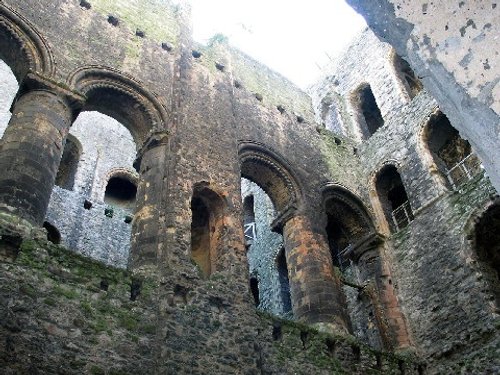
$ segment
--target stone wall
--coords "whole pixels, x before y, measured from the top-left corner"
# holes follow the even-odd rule
[[[68,132],[82,144],[82,156],[73,191],[55,188],[47,218],[63,234],[63,242],[86,255],[122,268],[127,262],[129,227],[121,210],[106,215],[103,196],[109,172],[117,168],[132,175],[132,162],[137,157],[139,173],[138,202],[133,221],[129,263],[132,274],[113,269],[47,244],[28,226],[23,233],[27,238],[18,250],[11,232],[22,223],[3,208],[0,230],[2,263],[1,302],[4,354],[2,365],[12,373],[56,373],[72,364],[71,373],[133,373],[137,372],[180,373],[423,373],[424,367],[365,347],[347,334],[351,330],[367,343],[419,353],[428,364],[426,373],[494,372],[498,369],[494,349],[498,339],[498,321],[478,272],[461,251],[472,252],[463,226],[478,206],[486,205],[494,191],[482,173],[456,190],[447,188],[425,145],[422,130],[438,104],[425,90],[411,99],[394,67],[394,51],[366,31],[316,87],[313,110],[309,97],[289,82],[218,39],[203,49],[191,41],[187,10],[168,1],[148,1],[138,18],[135,14],[140,2],[57,0],[49,5],[30,0],[3,0],[0,9],[33,39],[44,38],[36,47],[46,51],[30,59],[21,54],[37,48],[21,48],[17,57],[18,42],[0,22],[0,55],[23,82],[10,143],[0,151],[4,161],[15,154],[17,176],[0,178],[9,207],[18,204],[16,193],[26,201],[31,220],[43,213],[38,203],[47,199],[51,182],[46,175],[39,178],[44,185],[33,194],[22,194],[40,170],[32,168],[43,155],[49,176],[54,178],[65,137],[76,113],[96,111],[112,117],[120,123],[98,120],[74,125]],[[257,315],[248,285],[249,271],[263,269],[276,254],[257,247],[246,252],[243,231],[241,176],[252,178],[271,199],[275,209],[273,230],[283,233],[295,319],[343,336],[324,335],[303,326]],[[365,276],[343,280],[333,265],[326,229],[325,190],[336,187],[364,218],[362,229],[378,242],[366,244],[375,257],[354,257],[354,270]],[[385,214],[375,187],[377,173],[390,163],[399,170],[415,218],[406,228],[396,231]],[[203,196],[210,218],[210,274],[204,274],[192,256],[192,196]],[[362,118],[350,95],[368,80],[385,122],[370,138],[360,131]],[[277,290],[274,278],[264,300],[275,300]],[[23,116],[23,108],[41,124],[39,129]],[[26,134],[25,155],[14,146]],[[51,153],[28,153],[31,143]],[[38,70],[25,81],[19,72]],[[160,18],[165,20],[157,29],[151,26]],[[273,235],[273,250],[280,240]],[[93,205],[86,210],[85,199]]]
[[[429,93],[435,97],[445,113],[456,127],[478,152],[496,187],[500,188],[498,156],[494,150],[498,150],[499,103],[497,99],[499,90],[497,59],[499,44],[497,37],[500,11],[495,1],[409,2],[401,0],[385,0],[377,3],[369,0],[348,0],[349,4],[366,18],[368,24],[379,37],[393,45],[401,56],[406,58],[422,80]]]
[[[250,305],[250,301],[236,303],[232,300],[233,286],[222,278],[213,278],[208,284],[196,286],[192,284],[165,282],[152,272],[144,277],[106,266],[40,239],[24,242],[16,262],[1,263],[0,312],[1,321],[0,366],[5,374],[116,374],[155,373],[158,367],[155,359],[159,351],[165,351],[168,355],[162,374],[258,374],[262,373],[283,374],[367,374],[399,374],[403,368],[406,374],[418,374],[419,364],[410,357],[378,352],[349,338],[324,334],[305,326],[258,314]],[[168,313],[170,323],[165,326],[159,324],[159,309]],[[162,343],[157,342],[160,335]]]
[[[358,38],[358,43],[352,46],[338,59],[341,63],[333,64],[325,79],[316,85],[313,95],[317,116],[321,116],[322,106],[333,94],[337,96],[337,102],[349,102],[349,95],[362,80],[372,81],[373,92],[384,116],[385,124],[368,139],[357,142],[356,146],[360,168],[360,185],[368,188],[369,194],[362,197],[371,210],[379,230],[387,236],[381,254],[386,270],[382,278],[385,285],[393,285],[398,303],[405,318],[412,344],[428,361],[427,373],[485,373],[498,371],[499,365],[494,353],[498,345],[498,316],[491,304],[491,288],[485,285],[476,265],[471,240],[471,219],[494,199],[496,192],[482,171],[467,183],[454,188],[450,187],[442,171],[432,159],[424,132],[425,126],[439,109],[435,100],[424,90],[412,99],[404,91],[393,65],[389,46],[378,41],[369,30]],[[407,227],[398,231],[389,225],[392,219],[381,211],[380,198],[375,185],[378,172],[386,165],[395,165],[400,173],[415,219]],[[370,336],[369,325],[370,302],[352,304],[357,293],[346,286],[346,293],[354,329],[359,332],[360,337],[366,336],[376,346],[376,336]],[[344,106],[351,120],[350,127],[360,126],[348,104]],[[359,283],[364,280],[355,279],[359,264],[354,264],[350,274],[345,277]],[[344,125],[328,127],[328,118],[324,133],[350,128]],[[330,146],[333,153],[336,146],[331,141]],[[329,137],[336,138],[338,132]],[[362,69],[355,69],[361,63]],[[478,351],[473,348],[484,348]]]

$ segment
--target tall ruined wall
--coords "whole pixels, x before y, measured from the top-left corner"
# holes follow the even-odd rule
[[[105,170],[120,165],[129,168],[133,159],[140,175],[137,207],[132,225],[130,273],[113,269],[47,244],[37,230],[14,251],[9,230],[22,225],[9,213],[0,214],[0,222],[10,221],[7,229],[0,227],[2,338],[2,366],[12,373],[52,373],[62,367],[68,372],[243,373],[422,373],[424,368],[406,357],[373,351],[345,333],[350,330],[338,274],[334,268],[327,242],[324,191],[333,185],[354,192],[355,209],[363,212],[379,233],[376,244],[383,265],[372,280],[360,277],[370,265],[354,264],[350,286],[363,291],[377,283],[384,306],[372,306],[351,293],[349,311],[355,319],[354,333],[375,346],[378,338],[370,314],[383,315],[380,321],[398,327],[394,335],[429,362],[428,373],[496,370],[494,351],[499,319],[490,313],[487,293],[472,293],[484,287],[457,249],[465,218],[488,201],[491,187],[482,174],[458,190],[447,189],[429,168],[419,132],[437,105],[425,91],[410,100],[392,66],[389,46],[377,44],[372,34],[366,33],[351,50],[336,72],[320,86],[314,115],[308,95],[218,38],[205,48],[192,43],[185,9],[166,1],[101,1],[57,0],[48,5],[29,0],[1,2],[9,6],[41,35],[52,56],[52,69],[37,71],[45,76],[43,95],[54,88],[83,103],[83,112],[96,111],[112,116],[129,130],[115,133],[106,124],[82,131],[83,143],[104,138],[103,147],[113,149],[99,175],[77,172],[83,187],[72,192],[55,189],[52,204],[53,220],[59,220],[66,201],[74,215],[60,226],[68,231],[78,223],[90,221],[91,238],[82,237],[80,252],[123,267],[128,247],[106,253],[93,251],[92,242],[123,244],[128,224],[122,221],[122,214],[106,217],[102,200]],[[295,318],[331,331],[335,327],[342,336],[324,335],[302,325],[277,320],[257,314],[248,285],[249,267],[242,227],[241,176],[245,174],[257,180],[276,206],[273,229],[284,234]],[[377,206],[373,176],[388,159],[398,166],[416,218],[404,229],[393,234]],[[369,138],[359,136],[359,117],[346,96],[368,77],[386,123]],[[193,222],[197,205],[205,206],[211,259],[208,274],[192,256]],[[0,54],[17,74],[27,68],[0,45]],[[88,193],[95,205],[86,211],[82,192]],[[328,120],[322,115],[323,103],[332,108]],[[457,300],[469,308],[454,315]],[[473,353],[458,344],[459,339],[473,346]],[[316,125],[314,118],[327,122],[326,129]],[[31,103],[30,115],[36,116],[36,103]],[[445,301],[440,306],[428,305],[428,301]],[[48,113],[62,106],[46,105]],[[22,82],[23,91],[33,82]],[[88,158],[89,167],[98,159]],[[459,363],[465,354],[468,363]]]
[[[500,108],[498,98],[499,89],[498,74],[498,63],[499,43],[497,39],[500,10],[496,2],[487,0],[470,2],[465,1],[411,2],[395,0],[387,0],[376,2],[365,0],[348,0],[349,4],[366,18],[368,24],[379,37],[393,45],[401,56],[407,58],[430,94],[434,96],[444,111],[463,135],[475,148],[485,164],[495,186],[500,188],[499,158],[495,150],[499,149],[498,129]]]
[[[422,91],[411,100],[401,83],[390,53],[391,47],[376,40],[371,31],[365,31],[339,60],[340,64],[334,64],[324,80],[316,85],[312,94],[317,114],[321,115],[323,101],[333,93],[349,103],[351,94],[361,81],[369,81],[384,118],[384,125],[368,138],[357,142],[357,151],[361,168],[361,184],[369,189],[369,201],[379,229],[387,236],[381,253],[386,265],[385,282],[393,285],[408,326],[413,345],[429,362],[425,373],[485,373],[498,371],[498,318],[491,303],[491,287],[487,287],[474,259],[475,250],[472,243],[471,218],[489,206],[497,193],[483,171],[465,184],[452,188],[432,160],[424,129],[437,109],[437,103],[426,91]],[[375,185],[378,173],[387,164],[395,165],[401,176],[415,219],[402,230],[390,229],[383,223],[393,220],[380,211],[380,194]],[[362,305],[355,305],[350,314],[356,328],[366,317],[367,310],[361,309]],[[359,277],[360,265],[354,262],[345,277],[359,283],[364,281]],[[360,126],[348,103],[344,108],[351,119],[350,128]],[[348,301],[352,301],[354,292],[346,286]],[[366,328],[364,334],[371,334]]]
[[[133,277],[153,278],[155,309],[154,326],[130,335],[115,326],[127,312],[120,310],[116,319],[108,309],[124,305],[126,311],[142,311],[142,307],[124,304],[130,296],[113,296],[102,306],[93,302],[100,297],[88,292],[72,276],[81,273],[65,262],[69,275],[52,265],[46,267],[68,277],[69,288],[78,290],[67,299],[46,303],[37,299],[21,320],[28,319],[41,304],[49,317],[54,306],[67,306],[68,315],[80,315],[79,308],[89,310],[89,319],[97,318],[97,310],[104,310],[104,321],[90,322],[89,343],[96,341],[125,358],[131,346],[147,347],[154,361],[122,362],[119,367],[127,374],[140,367],[159,373],[255,373],[263,371],[317,373],[337,372],[362,373],[369,367],[397,370],[398,359],[386,365],[354,341],[341,349],[330,342],[310,340],[315,331],[285,330],[273,339],[272,323],[260,322],[248,286],[248,266],[243,239],[241,216],[240,155],[242,145],[260,148],[260,155],[271,156],[283,166],[277,177],[287,182],[284,186],[297,192],[294,209],[301,215],[298,228],[288,228],[288,233],[299,239],[301,255],[315,260],[313,255],[323,240],[324,227],[321,210],[320,187],[331,178],[321,155],[314,153],[323,143],[313,121],[310,100],[305,93],[244,55],[219,42],[196,58],[183,9],[166,2],[148,2],[145,7],[154,19],[165,18],[157,30],[148,29],[149,16],[131,18],[139,3],[60,0],[48,5],[33,1],[4,1],[42,35],[52,54],[54,70],[37,72],[65,90],[84,90],[84,111],[98,111],[118,119],[131,133],[138,152],[119,161],[127,164],[138,155],[140,180],[138,206],[132,225]],[[83,196],[56,189],[51,205],[53,221],[58,221],[63,232],[87,221],[91,236],[81,235],[78,241],[80,252],[122,267],[126,246],[114,251],[95,252],[92,246],[94,240],[117,245],[125,223],[104,216],[98,191],[102,192],[102,178],[96,178],[90,196],[94,204],[89,211],[83,207]],[[39,347],[45,347],[44,336],[57,343],[52,356],[54,363],[66,356],[65,344],[70,346],[80,360],[71,371],[75,373],[113,367],[106,351],[98,352],[95,361],[85,356],[86,340],[74,339],[83,346],[79,350],[65,340],[65,331],[78,332],[74,325],[58,315],[56,325],[44,334],[44,316],[34,322],[30,329],[5,327],[18,350],[1,364],[12,371],[32,371],[22,366],[26,359],[32,349],[25,349],[32,337],[41,337]],[[213,266],[210,275],[204,275],[191,257],[192,202],[195,192],[205,198],[209,207],[220,210]],[[319,284],[317,307],[321,298],[328,304],[334,294],[326,286],[335,287],[329,257],[306,286],[296,289],[303,294],[298,304],[307,314],[309,307],[305,291]],[[123,150],[122,135],[114,136],[106,126],[97,126],[94,134],[83,140],[92,143],[94,137],[105,138],[104,147]],[[51,285],[43,271],[29,285]],[[43,361],[31,365],[41,372],[51,372],[51,365]],[[155,111],[165,115],[153,127],[151,101]],[[73,213],[65,222],[59,213],[67,208]],[[10,314],[6,296],[2,302],[3,314]],[[40,295],[49,295],[53,290],[39,287]],[[119,343],[116,349],[108,344],[115,339],[115,332]],[[143,320],[134,315],[131,319],[141,326]],[[115,152],[105,157],[109,161],[121,153]],[[296,275],[302,265],[296,265],[290,272]],[[346,362],[337,365],[337,359],[346,356]],[[313,320],[322,314],[319,310],[312,314]],[[36,266],[29,261],[19,268]],[[224,68],[215,66],[220,57]],[[53,260],[42,251],[42,259]],[[14,72],[20,71],[10,59]],[[291,340],[282,344],[281,336]],[[317,365],[314,358],[325,360]],[[110,328],[101,333],[102,325]],[[89,158],[89,166],[97,160]],[[297,352],[302,346],[306,354]],[[6,279],[13,279],[6,271]]]

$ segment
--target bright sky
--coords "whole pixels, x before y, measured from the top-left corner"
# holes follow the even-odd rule
[[[221,33],[228,37],[230,44],[270,67],[303,88],[315,82],[321,72],[318,66],[324,66],[329,60],[328,56],[333,57],[343,50],[350,40],[366,26],[364,19],[360,16],[342,0],[190,0],[192,5],[194,37],[198,42],[205,43],[216,33]]]

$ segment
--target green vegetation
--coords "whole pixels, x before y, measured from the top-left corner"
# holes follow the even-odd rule
[[[92,0],[92,8],[106,17],[110,15],[117,17],[120,23],[128,27],[135,36],[136,29],[144,32],[146,37],[156,41],[160,43],[165,42],[169,42],[175,45],[180,31],[179,25],[177,19],[178,8],[170,5],[165,0],[128,0],[126,7],[120,0]]]

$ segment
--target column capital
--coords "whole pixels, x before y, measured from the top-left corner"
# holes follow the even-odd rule
[[[137,153],[137,156],[133,164],[133,165],[137,172],[140,172],[140,168],[142,160],[144,154],[150,150],[163,145],[167,144],[169,139],[169,135],[170,135],[168,131],[155,131],[150,134],[141,147]]]
[[[12,106],[14,107],[17,100],[25,94],[35,91],[43,91],[52,93],[64,101],[72,113],[72,120],[74,121],[83,107],[86,100],[85,96],[77,92],[72,90],[67,86],[47,78],[37,73],[29,72],[22,81],[18,92]]]
[[[298,210],[296,202],[293,202],[285,207],[285,209],[278,213],[277,217],[273,221],[271,224],[271,230],[278,233],[282,233],[284,227],[288,221],[294,218],[298,214]]]

